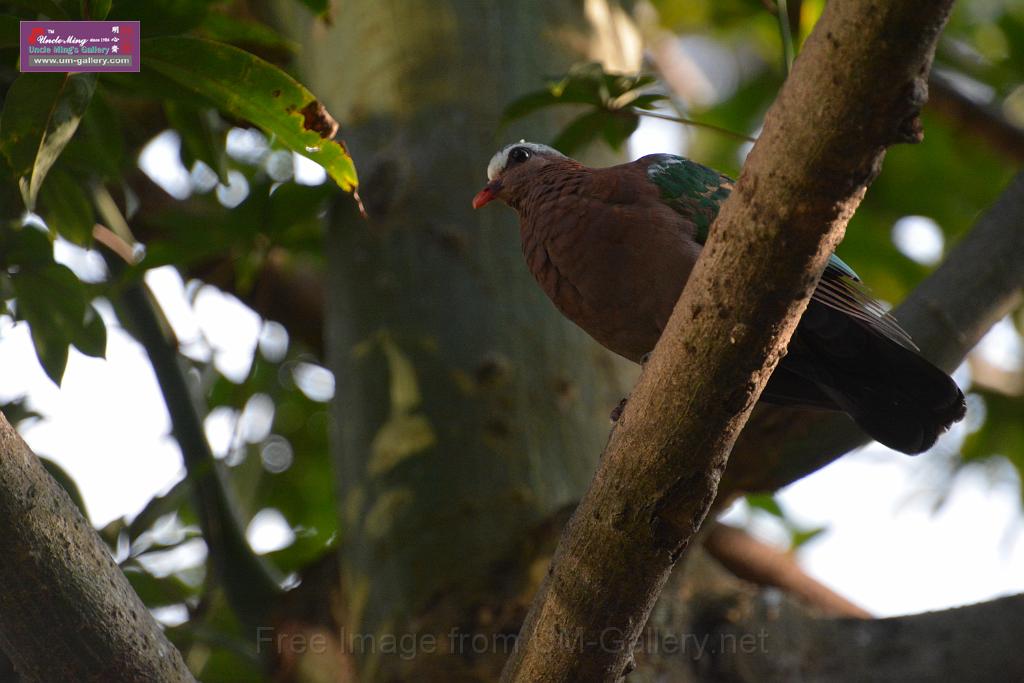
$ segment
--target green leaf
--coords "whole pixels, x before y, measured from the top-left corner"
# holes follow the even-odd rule
[[[129,540],[134,541],[144,532],[151,528],[161,517],[181,510],[189,501],[192,491],[191,481],[187,478],[183,478],[164,494],[153,497],[132,521],[128,528],[128,534]]]
[[[207,108],[198,109],[182,103],[167,101],[164,108],[170,124],[182,137],[181,156],[184,166],[190,170],[196,161],[202,161],[212,169],[224,185],[228,183],[228,168],[224,130],[217,130],[216,113]]]
[[[152,38],[143,41],[144,69],[152,69],[187,89],[204,97],[228,114],[249,120],[293,150],[320,164],[341,188],[347,191],[353,190],[358,182],[354,165],[344,146],[334,139],[337,124],[320,102],[303,86],[278,68],[242,50],[228,45],[200,39],[179,37]]]
[[[610,114],[607,110],[599,109],[581,115],[568,124],[550,145],[567,155],[571,156],[604,133],[608,118]]]
[[[104,321],[94,307],[90,305],[86,309],[85,319],[82,328],[73,341],[74,346],[85,355],[96,358],[104,358],[107,344],[107,331]]]
[[[540,109],[562,103],[561,98],[549,90],[543,90],[526,94],[515,100],[505,107],[502,117],[501,122],[503,124],[513,120],[521,118]]]
[[[22,269],[12,274],[11,279],[17,301],[17,317],[29,323],[33,342],[40,362],[50,378],[59,385],[67,362],[68,346],[82,335],[87,307],[84,286],[69,268],[60,264],[53,263],[46,266]]]
[[[625,111],[612,111],[606,113],[601,130],[602,136],[610,147],[617,150],[624,144],[637,128],[639,124],[639,117],[635,114]]]
[[[48,327],[43,323],[37,320],[37,324],[30,323],[31,337],[38,360],[49,378],[56,384],[60,386],[67,363],[69,352],[68,341],[55,334],[56,330]]]
[[[111,0],[81,0],[81,16],[88,19],[95,20],[104,20],[109,13],[112,4]]]
[[[776,500],[771,494],[749,494],[745,497],[747,503],[751,508],[764,511],[780,519],[786,520],[786,516]]]
[[[0,149],[7,158],[19,181],[24,202],[29,210],[34,210],[39,189],[48,172],[74,134],[95,90],[96,74],[28,73],[20,75],[8,91],[0,121]]]
[[[647,110],[651,110],[656,108],[657,105],[670,99],[665,95],[659,94],[647,94],[645,95],[641,95],[630,101],[628,106],[636,109]]]
[[[181,604],[187,599],[195,594],[195,590],[173,574],[166,577],[157,577],[151,574],[136,562],[122,568],[136,594],[140,597],[145,605],[150,608]]]
[[[76,180],[70,174],[59,169],[56,169],[48,175],[40,193],[41,214],[49,227],[70,241],[81,246],[86,246],[92,243],[92,230],[95,223],[95,216],[92,205],[82,183]]]
[[[825,527],[817,527],[806,530],[800,530],[794,529],[791,533],[791,550],[796,550],[816,538],[828,529]]]
[[[43,415],[28,406],[28,395],[22,395],[1,406],[2,412],[10,424],[18,428],[20,423],[24,421],[30,421],[34,422],[43,418]]]
[[[17,266],[19,270],[53,264],[53,247],[49,236],[42,230],[26,224],[17,228],[0,232],[0,260],[6,267]]]
[[[985,412],[985,419],[981,428],[968,435],[961,449],[961,456],[966,462],[977,461],[994,456],[1003,456],[1013,464],[1024,482],[1024,422],[1020,417],[1024,412],[1024,396],[1012,396],[990,390],[975,389],[971,393],[984,400]]]

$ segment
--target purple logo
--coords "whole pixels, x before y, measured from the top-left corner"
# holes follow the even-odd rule
[[[140,68],[140,21],[20,21],[20,71],[25,72],[138,72]]]

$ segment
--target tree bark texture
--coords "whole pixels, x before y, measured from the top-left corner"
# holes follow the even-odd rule
[[[951,2],[829,2],[767,118],[734,192],[721,209],[708,242],[667,327],[610,438],[594,480],[567,527],[546,578],[523,625],[520,646],[503,673],[505,681],[616,681],[632,668],[632,649],[675,562],[691,541],[712,504],[730,450],[770,374],[781,356],[826,262],[891,143],[916,141],[921,134],[917,113],[925,101],[927,76],[937,38],[948,16]],[[609,644],[607,633],[616,633],[618,644]]]
[[[460,668],[473,666],[472,657],[449,639],[452,629],[471,633],[480,623],[492,571],[521,547],[529,528],[581,495],[607,434],[608,414],[630,386],[621,376],[636,370],[597,346],[556,312],[526,271],[512,211],[472,212],[469,200],[486,182],[487,161],[503,143],[524,138],[551,140],[563,122],[547,114],[502,130],[498,124],[505,104],[576,63],[617,51],[614,67],[639,66],[625,13],[610,0],[530,0],[516,3],[475,0],[420,0],[398,3],[352,0],[336,4],[337,24],[293,28],[311,48],[303,78],[345,126],[341,132],[358,165],[367,220],[361,219],[345,198],[332,211],[328,250],[327,359],[338,381],[334,408],[347,634],[377,638],[414,631],[439,637],[447,661],[429,672],[429,655],[406,661],[376,650],[359,654],[362,680],[460,680]]]
[[[90,681],[117,683],[172,683],[194,680],[179,654],[133,590],[96,532],[63,490],[48,473],[6,419],[0,416],[0,558],[0,644],[19,674],[27,680],[44,683]]]

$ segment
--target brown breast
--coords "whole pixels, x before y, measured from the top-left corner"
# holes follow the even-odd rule
[[[633,164],[605,169],[547,167],[537,174],[528,193],[517,203],[521,221],[522,246],[529,269],[559,310],[604,346],[636,362],[654,347],[699,253],[699,246],[688,237],[693,232],[681,217],[658,200],[656,190]]]

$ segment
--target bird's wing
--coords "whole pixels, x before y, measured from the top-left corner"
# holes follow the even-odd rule
[[[643,158],[648,178],[658,188],[661,200],[693,224],[695,240],[702,245],[706,241],[710,227],[722,204],[734,188],[734,181],[727,176],[683,157],[667,154],[658,154]],[[833,254],[812,297],[824,305],[853,317],[880,334],[910,349],[917,350],[916,345],[898,323],[869,292],[855,272],[837,256]]]

